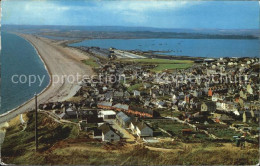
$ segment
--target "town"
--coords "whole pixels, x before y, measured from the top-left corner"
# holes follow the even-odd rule
[[[192,61],[190,67],[171,69],[164,69],[159,72],[152,69],[159,65],[155,63],[147,63],[152,60],[142,56],[141,61],[132,61],[128,59],[141,57],[141,55],[123,57],[124,52],[117,56],[113,48],[107,51],[102,50],[100,54],[100,48],[85,49],[81,49],[92,55],[90,60],[97,76],[93,79],[84,79],[77,87],[77,91],[76,95],[67,101],[61,102],[57,102],[43,103],[39,106],[40,112],[47,113],[50,117],[63,122],[72,122],[78,124],[81,132],[86,134],[86,137],[108,143],[118,142],[118,141],[131,144],[138,143],[144,143],[152,146],[161,147],[163,143],[177,141],[189,143],[214,142],[231,142],[236,146],[242,148],[251,144],[258,145],[259,133],[259,58],[236,58],[200,59]],[[178,64],[178,60],[168,60],[173,61]],[[134,55],[134,53],[129,53],[126,55]]]

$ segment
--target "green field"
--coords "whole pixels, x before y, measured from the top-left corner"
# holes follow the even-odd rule
[[[156,67],[151,70],[155,72],[160,72],[166,70],[181,69],[185,69],[191,67],[193,65],[193,61],[189,60],[178,60],[160,59],[130,59],[132,60],[127,59],[122,61],[129,61],[136,62],[143,65],[156,65]]]
[[[99,66],[95,60],[91,58],[88,59],[83,61],[85,64],[90,66],[94,68],[99,67]]]
[[[140,90],[140,89],[142,86],[141,82],[140,84],[135,84],[127,88],[129,89],[126,89],[130,92],[132,92],[134,90]]]
[[[160,64],[156,67],[153,69],[153,71],[158,72],[166,70],[179,69],[184,69],[188,68],[192,66],[192,63],[188,63],[184,64]]]
[[[161,59],[134,59],[135,62],[151,63],[160,64],[180,64],[193,63],[193,61],[189,60],[177,60]]]

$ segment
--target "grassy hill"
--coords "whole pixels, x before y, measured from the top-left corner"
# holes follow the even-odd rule
[[[28,124],[26,128],[15,121],[16,123],[11,122],[6,134],[7,134],[2,148],[2,158],[4,162],[9,164],[36,165],[40,164],[41,165],[97,165],[175,165],[190,164],[197,165],[201,164],[214,165],[218,164],[225,165],[252,165],[258,163],[259,154],[258,147],[249,147],[242,150],[228,143],[223,144],[217,143],[206,144],[200,143],[187,144],[180,142],[172,142],[171,140],[167,142],[162,142],[155,144],[126,144],[121,142],[110,144],[106,144],[88,137],[87,133],[83,132],[78,133],[78,126],[71,124],[61,124],[49,118],[44,113],[39,115],[40,119],[39,124],[40,145],[39,152],[35,153],[34,146],[34,116],[31,112],[27,114]]]

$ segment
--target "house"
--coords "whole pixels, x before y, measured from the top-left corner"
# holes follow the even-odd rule
[[[148,126],[145,122],[136,120],[133,120],[130,124],[130,128],[134,134],[136,134],[140,137],[153,137],[153,132],[152,128]]]
[[[228,112],[229,111],[233,112],[238,111],[238,104],[233,102],[225,102],[223,103],[224,105],[223,110]]]
[[[260,116],[260,112],[255,110],[256,111],[253,111],[255,121],[258,122],[259,122]],[[252,115],[252,110],[251,113]]]
[[[212,96],[212,100],[213,102],[217,102],[219,100],[220,96],[218,93],[214,93]]]
[[[106,101],[111,101],[113,98],[113,92],[112,91],[108,91],[107,94],[106,92],[104,96]]]
[[[117,111],[127,111],[129,109],[129,105],[125,104],[121,104],[119,103],[113,106],[113,108]]]
[[[179,98],[180,100],[184,100],[184,96],[185,96],[183,92],[180,92],[179,94]]]
[[[249,94],[253,94],[253,90],[250,84],[248,84],[247,87],[247,91]]]
[[[201,111],[202,111],[205,112],[203,111],[208,112],[215,112],[216,110],[216,103],[214,102],[203,102],[201,105]]]
[[[135,106],[131,106],[127,112],[127,113],[137,116],[143,117],[147,117],[151,118],[154,117],[158,117],[161,115],[157,114],[157,112],[152,110],[148,108],[144,108]]]
[[[178,102],[178,110],[180,111],[184,111],[185,109],[186,104],[187,105],[185,101],[181,100]]]
[[[151,87],[151,84],[147,83],[146,83],[142,85],[145,87],[143,88],[147,89]]]
[[[111,110],[101,110],[99,113],[98,117],[104,118],[102,119],[104,120],[115,119],[116,117],[116,112]]]
[[[78,112],[72,108],[70,107],[66,109],[65,112],[68,118],[78,118]]]
[[[209,88],[208,92],[208,96],[211,97],[213,96],[213,92],[211,88]]]
[[[114,93],[114,98],[123,98],[124,96],[124,92],[116,91]]]
[[[67,114],[63,112],[64,113],[62,113],[58,115],[57,116],[61,119],[67,119],[68,117],[68,115]]]
[[[112,107],[112,102],[108,102],[102,101],[104,102],[99,102],[97,105],[98,108],[107,109],[111,109]]]
[[[158,108],[164,108],[166,104],[166,102],[164,101],[157,101],[156,104]]]
[[[133,92],[134,96],[140,96],[141,95],[140,91],[134,90]]]
[[[251,122],[253,118],[253,117],[250,111],[244,111],[243,116],[243,121],[244,123],[249,122]]]
[[[253,122],[251,121],[259,122],[259,116],[260,118],[259,113],[259,111],[249,110],[251,111],[247,110],[249,111],[243,111],[243,116],[242,114],[243,120],[243,122]]]
[[[131,118],[124,113],[123,112],[119,112],[116,116],[116,119],[117,123],[121,125],[122,127],[127,128],[129,127],[131,120]]]
[[[109,142],[120,141],[120,137],[116,132],[109,124],[105,123],[98,128],[100,131],[101,129],[102,135],[102,141]],[[96,136],[97,138],[97,135]]]
[[[129,92],[125,91],[124,93],[124,97],[127,98],[129,98],[131,96]]]
[[[96,127],[93,131],[93,139],[98,139],[102,140],[102,130],[97,128]]]

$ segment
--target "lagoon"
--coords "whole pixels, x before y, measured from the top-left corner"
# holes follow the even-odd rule
[[[81,42],[77,43],[70,44],[70,46],[84,46],[91,47],[93,46],[103,48],[108,48],[113,47],[117,49],[126,50],[156,51],[168,51],[159,54],[170,55],[184,56],[201,57],[209,57],[213,58],[224,57],[258,57],[260,50],[259,43],[260,45],[260,40],[256,39],[244,40],[246,39],[174,39],[169,39],[101,39],[85,40]]]

